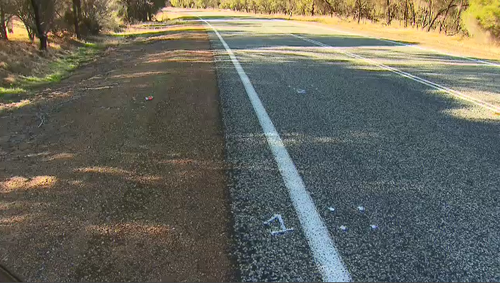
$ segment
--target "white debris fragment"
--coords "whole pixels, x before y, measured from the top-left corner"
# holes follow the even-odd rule
[[[286,228],[286,227],[283,220],[281,215],[280,214],[276,214],[268,220],[263,223],[265,225],[270,225],[271,222],[277,219],[280,224],[280,226],[281,230],[275,231],[271,231],[271,235],[275,235],[282,234],[288,232],[290,232],[294,230],[293,228]]]
[[[336,208],[330,207],[327,209],[331,212],[334,212],[336,210],[334,209]]]
[[[358,206],[357,208],[360,212],[364,212],[365,210],[366,209],[362,206]]]
[[[297,89],[297,93],[300,94],[306,94],[306,90],[302,89]]]
[[[343,225],[342,224],[339,228],[343,231],[347,231],[347,227]]]
[[[370,225],[371,229],[374,230],[378,229],[378,226],[376,225]]]

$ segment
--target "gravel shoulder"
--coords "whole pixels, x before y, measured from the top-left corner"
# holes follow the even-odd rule
[[[44,98],[28,106],[0,113],[0,263],[26,281],[234,281],[234,267],[230,255],[230,216],[224,164],[224,140],[218,100],[218,90],[213,57],[207,35],[202,28],[178,27],[149,34],[117,48],[108,50],[103,58],[87,65],[59,84],[43,91]],[[153,95],[153,101],[145,101],[144,96]]]

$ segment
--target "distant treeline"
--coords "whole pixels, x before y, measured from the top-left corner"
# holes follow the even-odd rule
[[[399,22],[405,27],[419,28],[428,31],[435,30],[451,35],[459,33],[467,34],[477,26],[490,33],[492,37],[500,38],[500,0],[171,0],[172,5],[178,7],[209,8],[218,8],[257,13],[295,15],[307,15],[311,16],[322,15],[327,15],[345,18],[353,18],[359,22],[364,19],[376,22],[382,22],[390,26],[395,20]]]

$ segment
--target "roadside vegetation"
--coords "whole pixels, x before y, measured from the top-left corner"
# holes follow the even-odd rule
[[[0,103],[8,103],[17,100],[20,95],[26,96],[30,89],[49,83],[58,82],[81,64],[91,60],[106,46],[112,42],[101,42],[95,43],[88,41],[81,41],[75,40],[70,37],[58,37],[52,35],[48,37],[51,43],[49,49],[42,52],[38,50],[37,44],[30,42],[27,37],[20,36],[23,31],[16,27],[13,31],[14,38],[8,41],[4,41],[0,42]]]
[[[153,21],[157,12],[166,5],[164,0],[17,0],[0,0],[0,103],[9,103],[19,101],[22,96],[27,96],[32,88],[49,83],[58,82],[81,64],[91,60],[108,46],[115,44],[117,40],[100,34],[120,31],[126,28],[128,24],[143,21]]]
[[[390,26],[396,23],[404,27],[422,30],[427,32],[434,31],[448,35],[455,35],[472,36],[480,34],[487,34],[492,40],[500,40],[500,1],[496,0],[171,0],[172,5],[178,7],[230,9],[234,11],[241,11],[249,13],[276,14],[286,15],[290,17],[295,15],[308,16],[327,16],[340,18],[346,20],[353,20],[359,23],[366,20],[376,23],[381,23],[385,26]]]

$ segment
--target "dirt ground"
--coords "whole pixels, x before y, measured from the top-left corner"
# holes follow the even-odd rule
[[[108,50],[102,58],[78,70],[69,78],[40,92],[38,100],[23,107],[0,111],[0,263],[26,281],[236,281],[230,253],[230,215],[224,174],[223,151],[224,146],[215,69],[207,35],[200,27],[178,27],[169,31],[150,33],[120,47]],[[154,95],[153,101],[145,101],[144,96]]]

